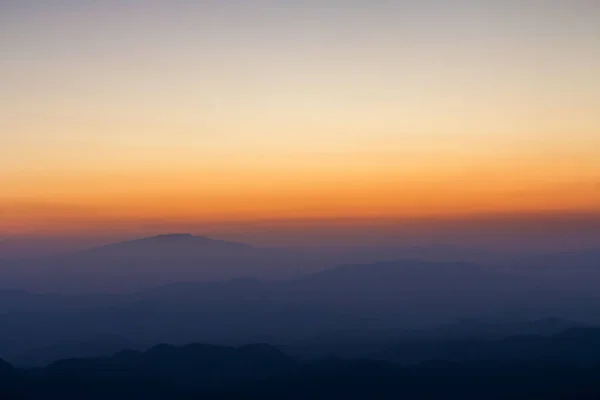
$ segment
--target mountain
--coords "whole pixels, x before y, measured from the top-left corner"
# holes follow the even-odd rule
[[[57,344],[85,342],[100,337],[118,336],[130,339],[135,345],[167,342],[177,344],[199,341],[224,344],[264,341],[279,344],[300,341],[328,332],[357,332],[369,339],[383,332],[422,331],[438,327],[439,337],[496,337],[514,333],[554,333],[569,325],[557,319],[541,322],[535,327],[518,325],[515,321],[532,321],[551,316],[591,323],[598,323],[596,310],[600,302],[548,288],[538,281],[492,268],[470,263],[399,260],[394,262],[343,265],[293,279],[268,281],[252,278],[192,283],[172,283],[129,293],[96,295],[34,294],[16,291],[0,294],[1,355],[13,362],[33,350],[51,347]],[[196,277],[203,269],[203,263],[192,262],[189,269],[182,268],[183,263],[164,261],[155,263],[127,261],[109,262],[103,259],[91,269],[87,263],[68,265],[77,279],[72,284],[86,282],[99,287],[122,280],[124,273],[131,274],[127,284],[145,286],[153,281],[182,282],[185,271]],[[117,246],[119,254],[125,249],[147,247],[149,243],[174,241],[178,247],[183,242],[198,243],[193,237],[161,237]],[[451,326],[454,322],[506,315],[501,323],[510,328],[477,322]],[[232,266],[237,264],[221,263],[209,265]],[[114,247],[106,253],[115,254]],[[224,245],[211,243],[215,248]]]
[[[587,328],[570,328],[563,332],[549,336],[526,335],[512,336],[496,340],[474,339],[419,339],[403,341],[393,348],[371,355],[372,358],[406,364],[413,364],[433,360],[453,361],[458,362],[483,360],[508,362],[525,359],[538,360],[546,359],[565,363],[578,362],[576,363],[597,362],[600,358],[600,328],[589,327]]]
[[[600,395],[600,329],[571,329],[551,337],[531,336],[518,336],[492,341],[472,340],[404,341],[394,348],[371,356],[346,359],[331,357],[308,361],[294,359],[269,344],[256,344],[241,346],[218,346],[198,343],[181,346],[162,344],[145,351],[126,350],[104,357],[60,360],[46,367],[32,370],[18,369],[0,361],[0,395],[4,399],[194,399],[198,398],[221,399],[396,399],[400,398],[417,399],[597,399]]]
[[[69,296],[56,293],[33,293],[22,290],[0,290],[0,314],[6,313],[33,312],[39,313],[43,312],[72,311],[79,311],[92,309],[100,307],[106,307],[120,303],[123,299],[122,296],[107,294],[93,294],[73,295]]]
[[[399,320],[427,323],[443,320],[451,321],[469,316],[480,316],[509,309],[545,307],[556,294],[536,281],[481,265],[457,262],[432,262],[417,260],[397,260],[399,261],[370,264],[350,264],[327,270],[288,283],[287,293],[310,293],[306,300],[311,304],[326,304],[344,308],[349,311],[368,311],[389,316],[396,315]]]
[[[16,369],[9,363],[4,360],[0,359],[0,382],[5,382],[6,380],[13,379],[15,374],[16,374]]]
[[[19,389],[19,373],[17,369],[7,362],[1,359],[0,360],[0,399],[15,399],[22,398],[18,395]]]
[[[451,322],[457,319],[524,307],[542,307],[556,293],[531,280],[474,264],[452,262],[448,263],[413,260],[399,260],[392,262],[342,265],[296,279],[274,282],[265,282],[250,279],[222,282],[172,285],[142,292],[136,297],[138,306],[145,305],[155,310],[168,304],[189,309],[193,306],[200,308],[208,304],[220,310],[279,310],[284,306],[292,312],[334,313],[348,317],[359,315],[371,315],[372,323],[397,319],[397,325],[412,325],[418,321],[425,323],[443,320]]]
[[[42,367],[61,359],[101,357],[118,352],[123,349],[136,347],[135,344],[128,340],[118,336],[104,336],[102,337],[97,337],[91,340],[83,341],[63,342],[47,347],[33,349],[24,354],[13,357],[14,363],[20,366],[31,367]]]
[[[590,297],[598,298],[597,283],[600,279],[600,249],[589,249],[587,250],[564,252],[558,252],[539,255],[534,255],[520,259],[514,263],[513,268],[532,277],[539,279],[543,279],[549,284],[555,287],[586,295]]]
[[[532,265],[537,266],[559,268],[586,268],[600,270],[600,249],[589,249],[587,250],[564,252],[559,252],[546,254],[527,260]]]
[[[528,335],[549,336],[563,332],[573,328],[580,328],[586,326],[586,324],[555,317],[548,317],[540,319],[508,322],[502,322],[471,319],[464,319],[452,324],[441,326],[429,332],[427,336],[434,338],[448,338],[496,339],[517,335]]]
[[[75,376],[79,379],[109,378],[111,374],[118,379],[151,380],[158,377],[170,385],[186,388],[206,388],[237,384],[251,380],[260,380],[279,375],[293,368],[294,361],[275,347],[265,344],[255,344],[238,347],[219,346],[203,344],[191,344],[179,347],[166,344],[161,344],[142,352],[131,350],[123,350],[110,357],[60,360],[46,367],[46,373],[54,378],[69,376]]]
[[[594,251],[521,258],[518,262],[503,260],[508,264],[498,265],[500,258],[492,255],[476,254],[456,248],[381,249],[376,251],[318,252],[264,248],[189,234],[168,234],[111,244],[63,255],[25,260],[0,260],[0,288],[23,289],[36,292],[88,293],[117,293],[132,292],[180,282],[207,282],[246,278],[277,280],[297,278],[312,272],[317,273],[329,268],[318,280],[324,282],[334,275],[343,281],[363,264],[371,277],[366,277],[365,284],[373,284],[374,275],[387,276],[393,269],[386,271],[386,265],[402,263],[403,267],[389,276],[392,282],[403,280],[415,282],[419,274],[428,279],[422,283],[428,286],[443,284],[434,291],[432,299],[438,298],[437,293],[447,292],[450,286],[461,287],[472,294],[478,285],[474,283],[465,286],[465,282],[482,280],[481,287],[492,287],[493,292],[505,291],[519,279],[544,285],[549,284],[557,290],[567,290],[575,293],[583,291],[591,296],[596,292],[593,283],[600,278],[600,268],[595,268],[600,260],[600,253]],[[401,256],[402,255],[419,254],[429,260],[429,264]],[[489,258],[489,262],[480,263],[437,260],[480,259]],[[334,269],[329,267],[341,264],[346,266]],[[405,287],[402,292],[410,292],[411,287]],[[310,285],[308,277],[302,285]],[[484,271],[484,265],[494,265]],[[488,278],[496,279],[495,285]],[[487,295],[491,294],[486,290],[482,290]]]
[[[234,259],[261,256],[265,254],[266,250],[256,248],[246,244],[223,241],[201,236],[195,236],[191,234],[170,234],[161,235],[107,245],[73,254],[72,257],[80,257],[84,259],[92,258],[109,260],[113,259],[121,260],[125,259],[142,260],[197,260],[220,259]]]
[[[412,343],[418,342],[433,343],[456,341],[480,342],[498,340],[513,336],[533,335],[543,337],[547,337],[561,333],[573,328],[589,327],[589,325],[556,318],[542,318],[544,319],[502,323],[476,319],[462,320],[455,323],[441,325],[432,329],[416,330],[385,329],[375,330],[371,329],[324,332],[316,336],[301,340],[281,348],[288,353],[300,357],[312,359],[328,355],[333,355],[341,357],[359,357],[370,356],[389,349],[401,342]]]
[[[275,249],[253,247],[246,244],[229,242],[188,234],[173,234],[151,237],[107,245],[100,247],[59,256],[38,259],[4,262],[0,271],[0,280],[2,287],[23,289],[40,292],[84,293],[109,292],[129,292],[171,283],[222,280],[244,277],[255,277],[264,279],[287,278],[298,276],[308,263],[303,257],[292,252]]]

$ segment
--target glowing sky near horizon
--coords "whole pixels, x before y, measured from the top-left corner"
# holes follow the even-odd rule
[[[583,0],[461,1],[307,1],[0,0],[0,233],[98,229],[149,220],[174,221],[230,221],[260,219],[433,216],[531,212],[600,213],[600,2]]]

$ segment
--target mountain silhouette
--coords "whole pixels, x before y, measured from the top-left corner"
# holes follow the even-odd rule
[[[3,381],[7,379],[13,379],[16,372],[15,368],[9,363],[1,359],[0,360],[0,381]]]
[[[93,379],[100,376],[104,378],[116,377],[141,378],[152,380],[154,376],[166,381],[171,385],[188,388],[199,387],[214,387],[251,380],[264,379],[279,375],[290,370],[294,365],[293,359],[283,353],[279,349],[267,344],[253,344],[240,347],[232,347],[202,344],[191,344],[180,347],[162,343],[142,352],[130,350],[123,350],[110,357],[94,358],[66,359],[50,364],[47,368],[47,373],[54,378],[76,375],[80,379]]]
[[[371,264],[344,265],[294,279],[270,281],[255,279],[241,279],[194,283],[181,277],[200,277],[208,264],[212,273],[218,265],[226,273],[255,270],[265,264],[217,262],[213,263],[164,261],[156,262],[99,259],[96,263],[77,263],[59,266],[61,271],[70,268],[74,277],[73,285],[84,283],[98,287],[113,286],[119,282],[129,285],[152,286],[153,282],[174,282],[169,284],[128,293],[97,295],[43,295],[8,292],[4,306],[0,303],[0,321],[6,343],[0,343],[0,354],[13,362],[31,351],[51,347],[60,342],[85,342],[101,336],[114,335],[149,344],[165,341],[180,344],[196,340],[224,344],[277,340],[290,341],[313,337],[324,332],[341,331],[367,332],[378,331],[427,330],[461,320],[491,316],[517,314],[518,319],[531,321],[550,316],[567,319],[575,311],[588,314],[579,321],[594,323],[599,320],[595,311],[599,302],[570,295],[566,297],[529,279],[475,264],[410,260]],[[527,332],[560,331],[561,323],[538,329],[516,326],[505,331],[497,326],[478,324],[445,329],[444,336],[478,336]],[[193,237],[162,237],[158,241],[194,241]],[[45,276],[45,279],[67,279],[62,276]]]
[[[127,292],[178,282],[196,282],[222,280],[249,277],[268,279],[280,279],[299,275],[306,264],[298,254],[278,249],[252,247],[247,244],[231,242],[187,234],[169,234],[150,237],[112,244],[64,255],[32,260],[24,260],[7,263],[0,271],[0,281],[4,287],[11,287],[40,292],[68,292],[72,293]]]
[[[129,259],[149,259],[153,260],[160,259],[208,259],[212,258],[227,259],[232,259],[262,255],[265,250],[256,248],[246,244],[217,240],[202,236],[195,236],[191,234],[166,234],[107,245],[76,253],[72,256],[84,258]]]
[[[312,360],[303,360],[290,357],[276,347],[266,344],[256,344],[239,347],[218,346],[198,343],[181,346],[163,344],[155,346],[146,351],[124,350],[112,356],[81,359],[65,359],[35,370],[17,369],[0,361],[0,395],[2,399],[179,399],[209,398],[214,399],[363,399],[367,398],[386,399],[408,398],[413,399],[597,399],[600,394],[598,379],[600,372],[600,329],[576,328],[551,336],[514,336],[499,340],[439,340],[403,341],[396,346],[368,357],[350,358],[329,357]]]
[[[306,300],[312,304],[327,304],[331,306],[345,307],[349,310],[372,310],[381,314],[396,315],[417,320],[439,319],[445,317],[451,320],[468,316],[476,316],[504,309],[518,309],[522,307],[545,306],[555,293],[532,280],[476,264],[456,262],[432,262],[417,260],[397,260],[399,261],[370,264],[353,264],[337,267],[290,282],[285,293],[310,293]]]
[[[136,344],[124,338],[117,336],[100,336],[86,341],[81,341],[63,342],[41,348],[33,349],[24,354],[16,357],[20,366],[36,367],[45,366],[57,360],[73,358],[85,358],[100,357],[117,352],[125,348],[131,348]]]
[[[0,358],[0,399],[13,399],[20,398],[17,396],[18,386],[18,371],[11,364],[7,362]]]
[[[473,361],[477,360],[498,361],[512,361],[526,359],[549,360],[566,363],[578,363],[597,362],[600,357],[600,329],[593,327],[582,327],[580,328],[571,328],[551,336],[525,335],[511,336],[497,340],[471,339],[444,340],[420,339],[403,341],[396,346],[371,356],[377,359],[407,364],[412,364],[432,360],[457,361]]]

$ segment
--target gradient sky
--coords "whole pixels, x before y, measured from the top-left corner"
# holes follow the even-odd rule
[[[263,219],[378,218],[518,213],[600,213],[600,2],[589,0],[549,0],[289,1],[21,0],[0,0],[0,235],[112,229],[156,221],[212,223]]]

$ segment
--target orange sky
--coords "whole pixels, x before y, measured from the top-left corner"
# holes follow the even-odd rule
[[[211,223],[268,219],[440,217],[516,213],[600,213],[600,27],[600,7],[568,2],[515,4],[503,2],[447,8],[441,0],[420,6],[399,1],[383,5],[349,5],[334,1],[290,5],[286,2],[250,6],[151,1],[126,6],[117,2],[59,2],[53,7],[41,1],[24,6],[0,5],[0,49],[4,55],[0,71],[0,188],[0,235],[120,229],[147,221]]]

